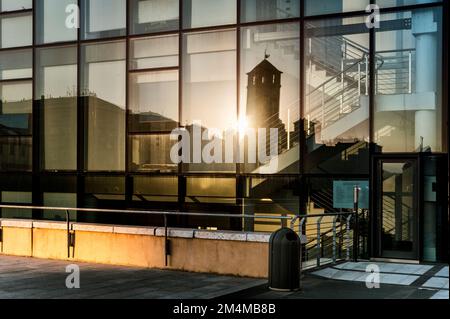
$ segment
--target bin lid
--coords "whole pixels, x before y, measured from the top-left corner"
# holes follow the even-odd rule
[[[270,242],[279,241],[285,241],[285,240],[289,241],[293,241],[300,242],[300,239],[298,235],[292,229],[288,228],[285,227],[278,230],[273,233],[270,238]]]

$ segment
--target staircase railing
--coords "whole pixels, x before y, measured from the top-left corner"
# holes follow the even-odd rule
[[[343,36],[334,36],[330,37],[309,38],[309,67],[312,73],[312,65],[324,69],[326,73],[333,73],[328,79],[313,89],[306,95],[307,115],[308,123],[315,122],[315,127],[322,132],[324,128],[328,127],[345,116],[359,109],[361,105],[361,95],[369,95],[369,49]],[[415,52],[413,48],[403,50],[380,51],[375,54],[375,94],[410,94],[414,92],[415,64]],[[320,46],[321,50],[316,50],[318,56],[312,52],[313,46]]]
[[[297,232],[306,242],[303,256],[302,257],[303,263],[310,266],[317,267],[327,263],[335,263],[340,260],[345,260],[356,259],[360,256],[354,256],[354,251],[353,246],[355,242],[354,233],[355,227],[361,227],[362,223],[358,225],[354,224],[355,217],[355,213],[351,212],[339,212],[338,213],[312,214],[298,217],[291,221],[291,228]],[[366,240],[358,240],[360,248],[363,248],[366,244]],[[360,221],[364,221],[365,217],[360,213],[361,218]],[[358,254],[362,250],[358,249]]]
[[[378,52],[379,57],[382,57],[384,64],[376,70],[376,89],[375,87],[376,94],[412,94],[415,89],[415,49],[405,49],[403,50],[398,50],[382,51]]]

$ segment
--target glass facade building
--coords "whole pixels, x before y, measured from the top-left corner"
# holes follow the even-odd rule
[[[337,188],[342,182],[367,183],[369,189],[366,209],[369,213],[367,232],[369,253],[372,257],[401,258],[440,261],[448,258],[448,1],[428,0],[59,0],[0,0],[0,202],[4,204],[27,204],[64,207],[140,209],[270,215],[298,215],[340,212],[350,208],[337,205]],[[170,225],[181,227],[259,231],[273,231],[281,225],[269,220],[213,219],[198,217],[170,218]],[[258,155],[266,159],[255,164],[244,150],[242,161],[236,159],[240,145],[250,147],[254,141],[243,133],[253,129],[268,142],[272,138],[257,130],[277,128],[275,157],[258,149]],[[181,129],[193,138],[198,131],[203,154],[212,155],[212,161],[201,160],[192,145],[181,150],[190,160],[178,163],[172,159],[178,141],[173,138],[173,129]],[[160,219],[134,216],[78,214],[77,221],[151,225],[161,223]],[[26,210],[1,209],[1,218],[63,219],[63,214]],[[230,144],[235,153],[229,155],[226,135],[230,129],[235,129]],[[377,5],[380,13],[374,19],[366,9],[368,5]],[[208,140],[216,141],[214,151],[209,149]]]

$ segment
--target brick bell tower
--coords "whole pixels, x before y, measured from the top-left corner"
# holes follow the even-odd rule
[[[278,128],[279,140],[279,153],[287,147],[287,134],[285,127],[280,118],[280,103],[281,81],[282,72],[276,68],[273,64],[268,61],[269,55],[265,54],[264,60],[248,73],[247,100],[246,116],[250,127],[257,129],[260,128],[267,128],[267,134],[270,134],[270,128]]]

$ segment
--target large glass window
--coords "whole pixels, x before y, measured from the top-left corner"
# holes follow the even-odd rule
[[[236,178],[222,178],[200,177],[188,177],[186,184],[186,203],[215,203],[230,204],[234,205],[236,202]]]
[[[130,56],[131,56],[130,67],[131,71],[129,83],[129,124],[131,152],[129,162],[133,171],[157,171],[168,172],[177,170],[177,165],[170,160],[170,151],[175,142],[170,140],[170,132],[178,126],[179,118],[179,100],[178,61],[178,36],[165,36],[132,40]]]
[[[294,177],[272,177],[267,176],[263,177],[248,177],[243,180],[243,187],[244,191],[243,198],[243,212],[247,215],[259,215],[277,217],[298,215],[300,210],[300,201],[299,196],[301,192],[298,178]],[[244,228],[246,231],[269,232],[273,232],[280,228],[280,219],[257,218],[255,219],[244,219]],[[285,220],[281,221],[284,227],[289,227],[288,222]]]
[[[15,174],[4,174],[3,172],[0,182],[0,202],[5,205],[28,205],[32,204],[32,178],[31,174],[25,174],[21,173]],[[0,211],[0,218],[32,218],[32,211],[24,209],[10,209],[2,208]],[[0,157],[0,163],[2,158]]]
[[[208,0],[185,0],[183,3],[183,24],[185,29],[218,25],[223,25],[236,23],[237,4],[235,0],[216,0],[212,1]]]
[[[81,15],[82,39],[91,39],[106,38],[120,36],[124,36],[126,33],[126,0],[82,0]]]
[[[299,17],[300,13],[300,0],[241,0],[241,22],[252,22],[257,21],[272,20],[292,18]]]
[[[32,45],[32,17],[31,13],[19,13],[15,14],[9,14],[4,16],[0,16],[0,48],[5,48],[27,46]]]
[[[7,171],[31,171],[32,143],[31,139],[32,129],[32,83],[31,79],[32,69],[32,61],[31,50],[22,50],[18,51],[6,51],[0,53],[0,170]]]
[[[305,0],[305,16],[316,15],[327,14],[365,10],[368,5],[370,4],[370,0]]]
[[[32,71],[32,57],[31,50],[23,50],[17,51],[12,51],[0,52],[0,135],[31,135],[32,94],[32,85],[31,81]]]
[[[375,129],[375,142],[380,146],[384,152],[409,152],[430,150],[434,152],[442,151],[442,114],[441,96],[442,86],[441,82],[442,70],[442,17],[440,9],[429,8],[419,10],[386,14],[382,15],[381,24],[385,27],[376,31],[376,109],[374,121]]]
[[[305,101],[304,106],[307,153],[304,165],[306,171],[313,173],[367,173],[369,163],[367,145],[369,138],[369,69],[369,30],[365,27],[365,17],[352,17],[354,18],[320,20],[308,22],[306,26],[304,43],[305,49]]]
[[[0,198],[2,203],[12,205],[32,205],[32,192],[12,191],[2,191],[0,194]],[[0,216],[3,218],[19,218],[24,219],[32,217],[32,210],[26,209],[0,209]]]
[[[32,82],[27,80],[28,81],[22,81],[0,82],[0,135],[5,136],[16,136],[31,135],[32,121]]]
[[[442,2],[442,0],[376,0],[376,4],[380,6],[381,8],[388,7],[398,7],[403,6],[420,4],[438,2]]]
[[[172,162],[170,156],[170,152],[176,141],[171,141],[169,133],[165,134],[132,135],[130,136],[131,152],[131,171],[152,172],[160,172],[164,173],[171,172],[177,172],[178,168],[177,164]]]
[[[0,136],[0,171],[31,171],[32,165],[31,161],[32,157],[32,142],[31,137],[13,136],[5,136],[7,137]]]
[[[77,180],[75,176],[65,175],[55,175],[50,175],[42,176],[40,183],[41,183],[39,190],[43,193],[40,194],[43,200],[43,206],[52,207],[72,208],[77,207],[77,196],[76,192],[77,188]],[[41,214],[43,220],[53,220],[66,221],[66,210],[56,210],[54,211],[42,211]],[[76,220],[77,216],[77,212],[70,212],[70,220]]]
[[[132,39],[130,43],[130,70],[163,68],[168,67],[176,67],[179,63],[179,59],[178,55],[179,51],[179,39],[178,35],[171,35],[169,36],[152,37],[144,38]]]
[[[131,156],[130,161],[132,171],[160,171],[164,172],[177,170],[177,165],[171,161],[170,156],[171,149],[176,142],[170,140],[170,132],[178,126],[178,70],[173,71],[162,71],[138,73],[131,74],[130,79],[130,109],[129,126],[133,136],[130,136]]]
[[[36,100],[39,100],[43,116],[43,146],[42,153],[44,170],[75,170],[77,166],[77,50],[76,46],[66,46],[68,47],[48,48],[38,49],[36,52],[37,69],[36,76]]]
[[[300,71],[300,32],[298,22],[288,24],[275,24],[243,28],[241,34],[240,107],[239,122],[242,123],[240,129],[250,128],[254,130],[265,129],[268,136],[264,136],[268,145],[275,136],[271,133],[271,129],[276,129],[278,133],[278,140],[271,143],[264,149],[251,149],[251,143],[246,144],[246,154],[258,153],[257,161],[250,162],[244,168],[245,173],[295,173],[299,171],[299,144],[300,96],[299,83]],[[279,160],[274,167],[264,158],[269,152]],[[262,137],[258,132],[258,141],[263,141]],[[273,145],[277,152],[271,151]],[[245,159],[249,160],[248,154]]]
[[[38,1],[36,10],[37,18],[36,38],[38,43],[46,43],[66,41],[72,41],[77,39],[77,28],[70,28],[65,24],[68,17],[68,14],[65,9],[70,5],[77,4],[77,0],[45,0],[43,1]]]
[[[32,77],[32,49],[27,49],[25,50],[19,50],[9,51],[0,52],[0,80],[23,79]]]
[[[88,176],[85,180],[85,192],[82,198],[83,206],[93,208],[116,209],[119,207],[124,207],[125,195],[125,178],[120,176]],[[129,214],[79,214],[77,219],[86,222],[101,223],[130,224],[130,220],[134,218]]]
[[[130,74],[130,131],[135,132],[169,132],[178,126],[178,70],[172,71],[161,71],[137,73]]]
[[[20,10],[31,9],[32,7],[32,0],[0,0],[0,12],[16,11]]]
[[[236,120],[236,34],[234,30],[219,31],[185,34],[183,39],[184,47],[183,66],[184,70],[183,75],[183,125],[191,125],[196,121],[200,121],[204,127],[223,129],[230,128]]]
[[[178,202],[178,178],[175,176],[156,176],[152,177],[136,176],[134,179],[134,192],[133,201],[138,202],[148,203],[155,202]]]
[[[131,16],[131,34],[140,34],[164,31],[177,30],[179,27],[179,0],[132,0],[130,4]]]
[[[190,130],[194,127],[199,127],[203,135],[211,140],[216,137],[215,141],[221,142],[224,136],[224,132],[235,127],[237,118],[236,95],[236,32],[232,30],[184,34],[183,42],[184,47],[183,66],[183,99],[182,124]],[[235,165],[223,164],[224,159],[215,161],[215,163],[202,165],[207,161],[198,161],[194,159],[195,165],[190,166],[189,170],[202,171],[235,171]],[[194,131],[191,136],[195,135]]]
[[[126,66],[125,62],[126,50],[125,42],[113,42],[90,44],[83,45],[81,50],[82,72],[81,76],[82,84],[81,93],[87,106],[88,119],[87,124],[87,169],[93,171],[121,171],[125,169],[125,102]]]

